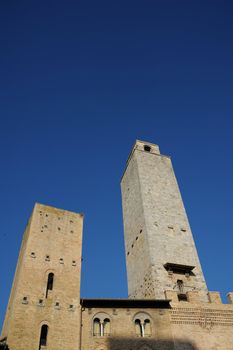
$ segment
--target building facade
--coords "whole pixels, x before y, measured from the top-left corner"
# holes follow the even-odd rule
[[[121,183],[126,257],[129,295],[128,299],[80,299],[80,281],[83,215],[39,204],[36,204],[25,231],[0,341],[0,348],[14,350],[175,350],[233,350],[233,293],[228,294],[229,304],[222,304],[219,292],[208,292],[188,220],[172,166],[170,158],[161,154],[157,145],[137,140],[128,159]]]

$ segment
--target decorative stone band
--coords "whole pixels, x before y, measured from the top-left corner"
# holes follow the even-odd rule
[[[206,309],[208,308],[178,308],[174,307],[170,312],[171,318],[171,323],[175,324],[198,325],[202,327],[202,328],[206,328],[210,329],[214,326],[233,326],[233,310]]]

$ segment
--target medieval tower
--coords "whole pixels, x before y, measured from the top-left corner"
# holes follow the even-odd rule
[[[186,350],[233,350],[233,293],[228,294],[229,304],[223,304],[219,293],[208,291],[181,196],[169,156],[161,155],[157,145],[137,140],[129,156],[121,182],[126,260],[128,279],[129,299],[80,299],[80,285],[83,215],[36,203],[25,230],[0,341],[0,349],[7,350]]]
[[[67,350],[79,348],[80,308],[80,277],[83,215],[38,204],[36,204],[24,234],[19,258],[4,324],[2,334],[7,337],[7,342],[10,349],[14,350],[38,350],[47,349],[47,344],[51,350],[63,349]],[[50,327],[55,323],[57,327]]]
[[[207,289],[186,213],[172,166],[170,158],[160,154],[158,145],[137,141],[127,161],[126,169],[121,182],[124,224],[125,244],[129,294],[129,298],[142,298],[163,299],[165,290],[176,290],[180,298],[186,298],[186,292],[194,290],[199,291],[204,302],[207,297]]]

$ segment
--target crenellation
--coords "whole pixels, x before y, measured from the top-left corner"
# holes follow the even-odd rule
[[[222,304],[221,297],[219,292],[212,292],[214,291],[210,292],[209,290],[208,294],[209,302],[212,303],[218,304]]]
[[[233,292],[229,292],[227,295],[228,299],[230,304],[233,304]]]

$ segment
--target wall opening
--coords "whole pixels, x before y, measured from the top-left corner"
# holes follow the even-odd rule
[[[99,318],[95,318],[93,322],[93,335],[95,336],[99,336],[101,335],[100,322]]]
[[[177,280],[177,285],[179,293],[183,294],[184,292],[184,284],[182,280]]]
[[[40,350],[41,350],[43,345],[43,347],[46,346],[47,346],[47,342],[48,330],[48,326],[46,325],[42,325],[41,330],[40,336],[39,349]]]
[[[146,152],[150,152],[151,151],[151,147],[147,145],[144,145],[144,149]]]
[[[93,335],[96,336],[104,337],[105,336],[109,336],[110,334],[110,318],[103,318],[104,315],[102,313],[99,318],[95,317],[93,321]]]
[[[46,293],[46,299],[48,296],[48,292],[51,291],[52,291],[53,287],[54,278],[54,274],[53,273],[49,273],[48,276],[47,284]]]
[[[137,317],[134,322],[135,328],[136,336],[141,337],[150,337],[152,333],[151,325],[151,321],[150,320],[146,314],[141,313],[137,315]]]
[[[177,280],[178,296],[178,300],[181,301],[188,301],[187,296],[185,292],[184,284],[182,280]]]
[[[105,320],[104,318],[103,327],[103,336],[107,336],[110,335],[110,319],[106,318]]]

